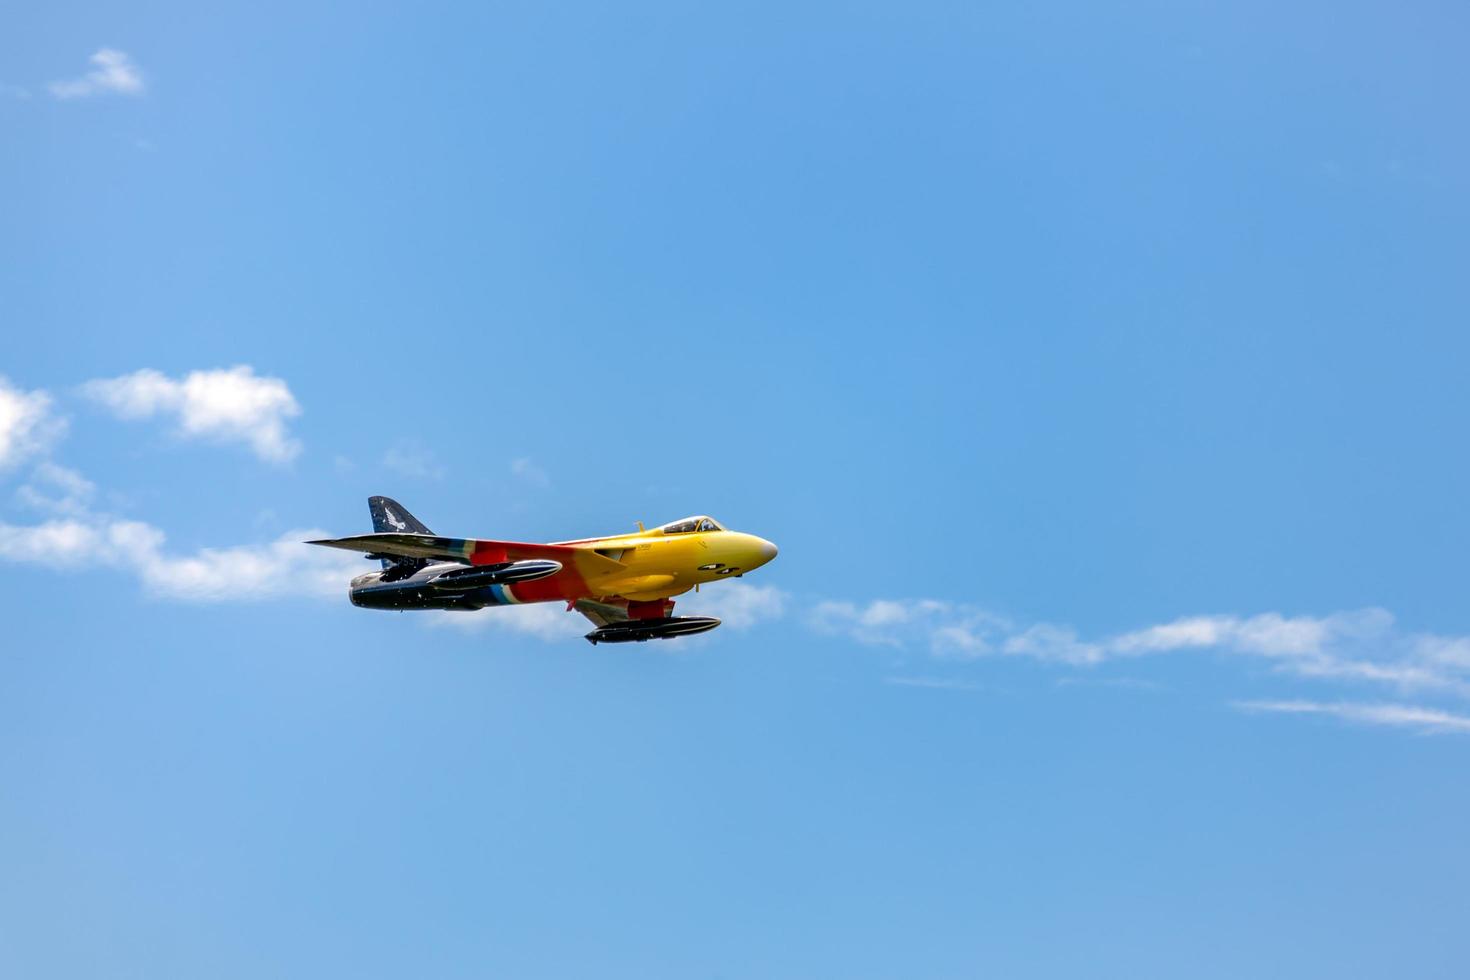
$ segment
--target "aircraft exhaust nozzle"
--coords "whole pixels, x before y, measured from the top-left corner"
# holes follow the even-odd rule
[[[562,563],[553,560],[533,559],[486,566],[458,568],[441,573],[426,583],[435,590],[455,592],[467,591],[492,585],[502,585],[536,580],[554,575],[562,570]]]

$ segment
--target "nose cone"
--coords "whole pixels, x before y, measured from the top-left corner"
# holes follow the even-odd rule
[[[746,560],[745,567],[749,569],[759,567],[767,563],[776,557],[778,550],[776,545],[762,538],[751,535],[748,539],[749,551]]]
[[[728,571],[737,573],[750,571],[766,564],[776,557],[778,550],[776,545],[758,536],[736,532],[726,536],[727,543],[724,550],[720,555],[721,559],[728,567]]]

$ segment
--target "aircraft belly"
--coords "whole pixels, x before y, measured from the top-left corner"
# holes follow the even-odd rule
[[[566,600],[583,597],[588,594],[578,578],[564,572],[544,579],[518,583],[508,587],[513,593],[513,599],[517,602],[536,602]]]
[[[604,595],[615,595],[638,601],[645,601],[665,598],[684,593],[692,587],[691,583],[681,581],[678,575],[663,573],[619,578],[598,583]]]
[[[673,597],[689,591],[693,587],[689,585],[672,584],[665,587],[644,591],[618,593],[624,598],[637,601],[649,601]]]

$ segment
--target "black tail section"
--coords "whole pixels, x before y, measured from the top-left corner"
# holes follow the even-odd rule
[[[433,533],[396,500],[382,496],[371,496],[368,501],[375,532],[388,532],[429,534]]]
[[[375,532],[386,532],[428,534],[433,533],[396,500],[382,496],[372,496],[367,499]],[[403,576],[409,575],[428,564],[426,559],[401,557],[397,558],[383,557],[381,561],[383,569],[393,568]]]

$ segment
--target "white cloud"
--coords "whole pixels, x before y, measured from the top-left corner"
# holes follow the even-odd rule
[[[1403,690],[1437,690],[1470,695],[1470,656],[1458,660],[1457,650],[1470,651],[1470,638],[1407,634],[1395,629],[1394,617],[1385,610],[1373,608],[1315,617],[1267,613],[1250,617],[1228,616],[1193,617],[1121,635],[1105,642],[1108,652],[1119,655],[1154,654],[1209,648],[1271,660],[1278,670],[1304,677],[1363,681],[1383,684]]]
[[[139,557],[139,573],[148,591],[161,597],[204,602],[306,597],[345,599],[349,579],[368,568],[358,555],[305,545],[306,540],[328,536],[327,532],[316,529],[293,530],[266,544],[201,549],[189,555],[169,555],[162,551],[163,535],[149,527],[134,536],[138,546],[130,550]]]
[[[498,631],[530,636],[547,641],[564,641],[580,637],[594,627],[579,613],[566,611],[565,603],[549,602],[532,604],[490,607],[475,611],[431,611],[425,615],[432,626],[458,629],[465,632]]]
[[[1055,661],[1072,664],[1096,664],[1106,658],[1106,652],[1099,644],[1082,641],[1072,628],[1039,622],[1024,631],[1006,639],[1002,649],[1005,654],[1024,656],[1046,661]]]
[[[0,523],[0,557],[10,561],[40,564],[55,568],[67,568],[81,565],[91,555],[101,554],[103,550],[103,539],[94,525],[78,520],[69,519],[49,521],[41,525],[21,527]],[[110,560],[103,560],[103,564],[111,564]]]
[[[533,487],[541,489],[549,488],[551,482],[548,473],[530,459],[525,457],[512,460],[510,464],[510,469],[513,476]]]
[[[833,599],[815,604],[807,624],[819,632],[845,636],[859,642],[921,652],[939,658],[972,660],[985,657],[1020,657],[1083,669],[1122,659],[1211,651],[1268,664],[1272,672],[1319,684],[1351,684],[1381,688],[1404,694],[1451,696],[1470,699],[1470,637],[1409,633],[1398,628],[1390,612],[1374,608],[1315,616],[1288,616],[1274,612],[1251,616],[1221,615],[1190,616],[1116,635],[1086,638],[1069,626],[1044,622],[1023,624],[962,604],[930,599],[880,600],[862,604]],[[1456,720],[1433,707],[1399,705],[1369,709],[1336,705],[1331,713],[1386,725],[1390,717],[1427,727],[1455,728]],[[1279,701],[1266,703],[1306,711],[1318,702]]]
[[[103,94],[141,95],[145,88],[143,76],[129,55],[119,50],[108,48],[101,48],[88,59],[94,68],[79,77],[51,82],[48,87],[54,97],[65,100],[88,97]]]
[[[1110,643],[1111,650],[1118,653],[1150,653],[1192,648],[1221,647],[1260,656],[1290,658],[1316,656],[1331,645],[1345,641],[1359,641],[1384,635],[1393,625],[1393,617],[1382,609],[1369,609],[1320,617],[1285,617],[1277,613],[1267,613],[1249,617],[1227,616],[1199,616],[1186,618],[1117,636]]]
[[[566,611],[564,602],[548,602],[523,605],[495,606],[475,611],[440,611],[429,613],[431,625],[471,632],[495,630],[532,636],[542,640],[557,642],[584,635],[594,627],[579,613]],[[723,582],[698,594],[687,593],[677,598],[676,615],[711,615],[722,619],[722,627],[739,632],[784,616],[786,594],[775,587],[750,585],[742,582]]]
[[[1470,733],[1470,717],[1456,714],[1438,709],[1412,705],[1341,702],[1328,703],[1304,700],[1235,701],[1234,706],[1244,711],[1301,714],[1321,714],[1360,724],[1414,728],[1425,733]]]
[[[1277,670],[1303,677],[1379,683],[1405,690],[1433,690],[1470,695],[1470,638],[1405,633],[1396,629],[1393,616],[1385,610],[1373,608],[1314,617],[1266,613],[1248,617],[1221,615],[1187,617],[1110,637],[1086,639],[1070,626],[1044,622],[1022,625],[974,607],[932,599],[880,600],[862,604],[832,600],[816,603],[808,623],[819,632],[844,635],[863,643],[922,649],[938,656],[968,658],[1003,655],[1076,665],[1092,665],[1115,659],[1193,651],[1214,650],[1266,660]]]
[[[95,485],[76,471],[44,459],[33,470],[29,481],[17,489],[16,496],[20,502],[35,509],[65,514],[78,514],[86,511],[96,490]]]
[[[1225,617],[1198,616],[1176,620],[1170,623],[1147,627],[1115,638],[1111,648],[1120,653],[1152,653],[1190,648],[1204,648],[1219,645],[1229,630],[1229,620]]]
[[[135,574],[148,593],[162,598],[201,602],[246,601],[299,596],[343,598],[349,577],[365,570],[362,559],[344,552],[311,547],[301,542],[328,535],[319,529],[292,530],[271,543],[202,549],[183,555],[166,551],[164,531],[145,523],[90,515],[50,520],[38,525],[20,526],[0,523],[0,559],[61,569],[104,568]]]
[[[739,581],[726,581],[707,585],[698,593],[689,592],[677,598],[676,615],[706,615],[722,619],[722,627],[740,631],[781,618],[785,612],[787,595],[775,586],[761,586]]]
[[[992,616],[942,600],[924,599],[893,600],[880,599],[863,604],[842,600],[817,601],[808,615],[808,624],[819,632],[844,635],[861,643],[872,645],[902,646],[917,639],[926,641],[937,652],[949,652],[972,656],[990,652],[989,636]]]
[[[301,446],[287,434],[287,420],[300,414],[300,408],[283,379],[256,376],[250,366],[243,365],[228,369],[194,371],[178,381],[149,368],[116,378],[90,381],[81,387],[84,394],[110,409],[120,419],[137,419],[166,414],[177,418],[179,437],[247,444],[260,459],[278,463],[295,458]]]
[[[7,469],[27,459],[45,452],[65,430],[65,421],[52,414],[52,398],[43,390],[25,391],[14,386],[4,377],[0,375],[0,470]]]
[[[0,559],[61,569],[104,568],[134,573],[150,595],[194,601],[248,600],[305,594],[341,596],[351,575],[364,570],[358,557],[304,545],[306,538],[327,536],[320,530],[291,531],[272,542],[178,553],[165,549],[165,533],[154,526],[92,511],[96,485],[76,471],[43,457],[14,495],[21,504],[55,516],[34,526],[0,522]],[[289,458],[296,448],[285,436],[283,418],[299,411],[283,381],[255,377],[248,366],[225,371],[197,372],[177,381],[147,370],[120,378],[89,383],[83,390],[123,417],[143,417],[167,411],[178,415],[181,435],[244,441],[267,459]],[[51,398],[44,392],[23,392],[0,378],[0,461],[7,465],[46,452],[65,425],[51,414]]]
[[[1424,634],[1415,637],[1416,651],[1419,658],[1423,661],[1470,673],[1470,637],[1448,637]]]
[[[848,632],[858,615],[856,605],[848,601],[826,600],[817,603],[813,606],[808,616],[809,625],[820,632],[831,633]]]

